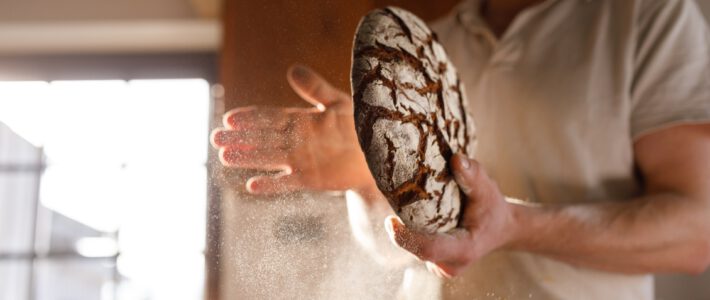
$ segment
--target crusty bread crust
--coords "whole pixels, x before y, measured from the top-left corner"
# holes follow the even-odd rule
[[[465,94],[457,73],[435,36],[422,20],[405,10],[393,7],[373,11],[361,20],[355,39],[353,53],[352,84],[355,112],[355,124],[360,144],[378,187],[407,226],[425,232],[445,232],[456,227],[462,210],[464,198],[453,178],[447,164],[454,153],[460,152],[472,156],[475,141],[473,121],[467,114]]]

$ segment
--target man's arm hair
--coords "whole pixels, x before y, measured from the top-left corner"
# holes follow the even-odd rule
[[[523,226],[512,248],[546,255],[576,265],[623,273],[649,273],[678,272],[696,274],[704,272],[710,264],[710,124],[682,125],[660,130],[641,137],[634,143],[634,152],[637,165],[642,174],[644,186],[644,196],[624,201],[610,201],[602,203],[569,205],[553,207],[535,207],[515,206],[515,217]]]

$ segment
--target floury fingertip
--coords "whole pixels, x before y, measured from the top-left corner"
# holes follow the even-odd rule
[[[469,169],[471,166],[471,164],[468,158],[464,155],[460,153],[457,153],[456,155],[460,163],[460,166],[464,169]]]
[[[385,218],[384,223],[384,227],[389,236],[394,236],[394,223],[393,225],[394,220],[392,220],[396,217],[392,216],[389,216]]]

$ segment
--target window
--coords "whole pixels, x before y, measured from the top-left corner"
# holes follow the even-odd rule
[[[133,80],[0,82],[0,299],[201,299],[203,291],[207,181],[207,161],[210,99],[208,82],[202,79],[167,79],[163,80]]]

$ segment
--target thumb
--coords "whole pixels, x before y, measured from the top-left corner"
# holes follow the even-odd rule
[[[290,85],[297,94],[310,103],[316,106],[320,111],[324,111],[328,107],[340,102],[349,100],[349,95],[335,88],[321,76],[311,69],[303,65],[292,65],[287,72],[287,79]]]
[[[454,177],[461,191],[469,198],[475,199],[486,193],[488,187],[487,184],[488,178],[485,172],[477,161],[469,158],[459,152],[458,154],[454,155],[451,161],[451,165],[454,175]]]

